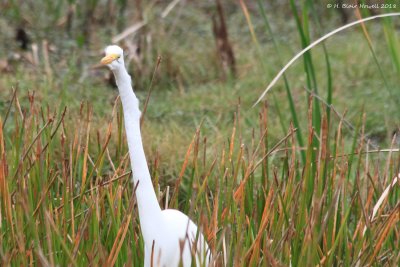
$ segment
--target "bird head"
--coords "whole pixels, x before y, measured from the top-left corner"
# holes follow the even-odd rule
[[[101,59],[101,64],[104,65],[108,66],[111,70],[115,70],[119,68],[124,67],[124,64],[123,49],[116,45],[110,45],[112,46],[107,46],[105,50],[105,55],[106,56]]]

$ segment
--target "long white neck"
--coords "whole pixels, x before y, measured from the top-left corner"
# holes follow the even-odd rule
[[[123,108],[126,133],[132,170],[134,186],[138,185],[136,191],[136,196],[138,207],[141,228],[143,236],[145,242],[152,242],[153,238],[151,233],[160,226],[161,210],[154,189],[151,179],[141,139],[140,121],[141,113],[139,107],[139,101],[133,91],[130,77],[125,68],[119,68],[114,70],[113,70],[121,99]]]

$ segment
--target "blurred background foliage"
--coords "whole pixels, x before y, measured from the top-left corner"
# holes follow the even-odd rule
[[[171,144],[187,145],[194,129],[204,119],[203,129],[206,134],[211,133],[211,144],[222,142],[229,131],[235,106],[240,101],[248,132],[244,137],[251,136],[251,129],[259,116],[251,106],[281,66],[311,41],[336,28],[357,18],[356,8],[327,8],[331,1],[242,1],[250,14],[250,25],[243,12],[243,6],[239,2],[219,0],[196,1],[186,0],[164,1],[125,0],[117,1],[96,0],[84,1],[65,0],[22,1],[1,1],[0,33],[2,41],[0,45],[0,96],[0,110],[4,110],[12,88],[17,86],[22,97],[26,91],[34,91],[37,99],[52,106],[67,105],[72,114],[69,120],[74,121],[74,114],[81,102],[89,101],[94,108],[94,121],[101,124],[109,113],[117,93],[112,75],[98,65],[105,46],[115,41],[126,50],[127,64],[140,99],[145,99],[160,56],[162,61],[154,76],[153,91],[147,115],[149,119],[144,131],[164,133],[162,137],[151,136],[153,147],[148,153],[159,151],[172,152]],[[303,66],[300,60],[289,69],[286,75],[293,104],[289,100],[282,81],[277,84],[266,99],[270,108],[272,138],[277,138],[285,133],[289,122],[298,119],[298,127],[306,124],[309,91],[317,90],[322,100],[327,101],[330,93],[331,104],[353,124],[357,123],[361,113],[366,112],[366,132],[373,144],[388,146],[399,125],[397,106],[400,95],[398,77],[400,68],[398,35],[396,29],[400,24],[398,19],[387,18],[366,23],[364,31],[358,26],[337,34],[311,51],[311,61]],[[363,16],[399,11],[399,6],[387,8],[359,9]],[[314,71],[311,78],[304,67],[310,63]],[[369,5],[385,3],[382,1],[360,1]],[[350,1],[336,1],[340,5],[353,3]],[[183,157],[181,151],[174,159]],[[292,106],[296,112],[288,112]],[[396,1],[384,1],[390,4]]]

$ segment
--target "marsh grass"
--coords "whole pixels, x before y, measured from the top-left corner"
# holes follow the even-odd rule
[[[312,98],[310,98],[306,147],[299,146],[295,136],[296,129],[289,127],[288,133],[277,143],[269,144],[267,106],[262,107],[259,112],[259,126],[254,129],[252,141],[244,144],[240,135],[242,120],[239,107],[233,120],[231,134],[226,137],[227,143],[216,153],[209,153],[206,137],[202,135],[201,124],[194,134],[174,187],[170,189],[158,187],[158,158],[151,159],[151,170],[161,205],[179,209],[188,214],[201,225],[212,249],[216,265],[238,266],[323,265],[382,265],[393,266],[398,260],[399,180],[399,159],[396,153],[369,153],[362,142],[349,151],[344,145],[342,120],[335,128],[329,127],[326,114],[322,116],[319,136],[312,126]],[[91,128],[91,108],[83,105],[74,127],[64,123],[69,111],[59,113],[49,108],[44,109],[31,95],[29,108],[21,109],[17,96],[10,101],[10,111],[2,120],[2,129],[12,127],[12,131],[0,131],[1,151],[0,167],[1,197],[1,244],[0,253],[3,266],[13,265],[36,266],[70,265],[74,266],[91,265],[142,266],[143,249],[126,151],[120,105],[117,100],[109,123],[103,132]],[[299,150],[305,151],[306,161],[302,163]],[[318,139],[319,147],[313,147],[313,138]]]

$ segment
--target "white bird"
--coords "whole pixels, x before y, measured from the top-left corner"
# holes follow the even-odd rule
[[[145,247],[144,266],[158,266],[162,267],[191,266],[193,257],[195,258],[196,266],[209,266],[211,255],[208,245],[195,223],[186,215],[178,210],[170,209],[161,210],[153,186],[142,143],[140,124],[141,112],[139,108],[139,101],[133,91],[131,82],[131,78],[125,67],[124,62],[123,50],[119,46],[113,45],[105,48],[105,57],[101,59],[101,64],[109,67],[113,71],[118,88],[123,108],[125,127],[132,170],[134,186],[137,185],[136,196],[138,206],[140,225]]]

